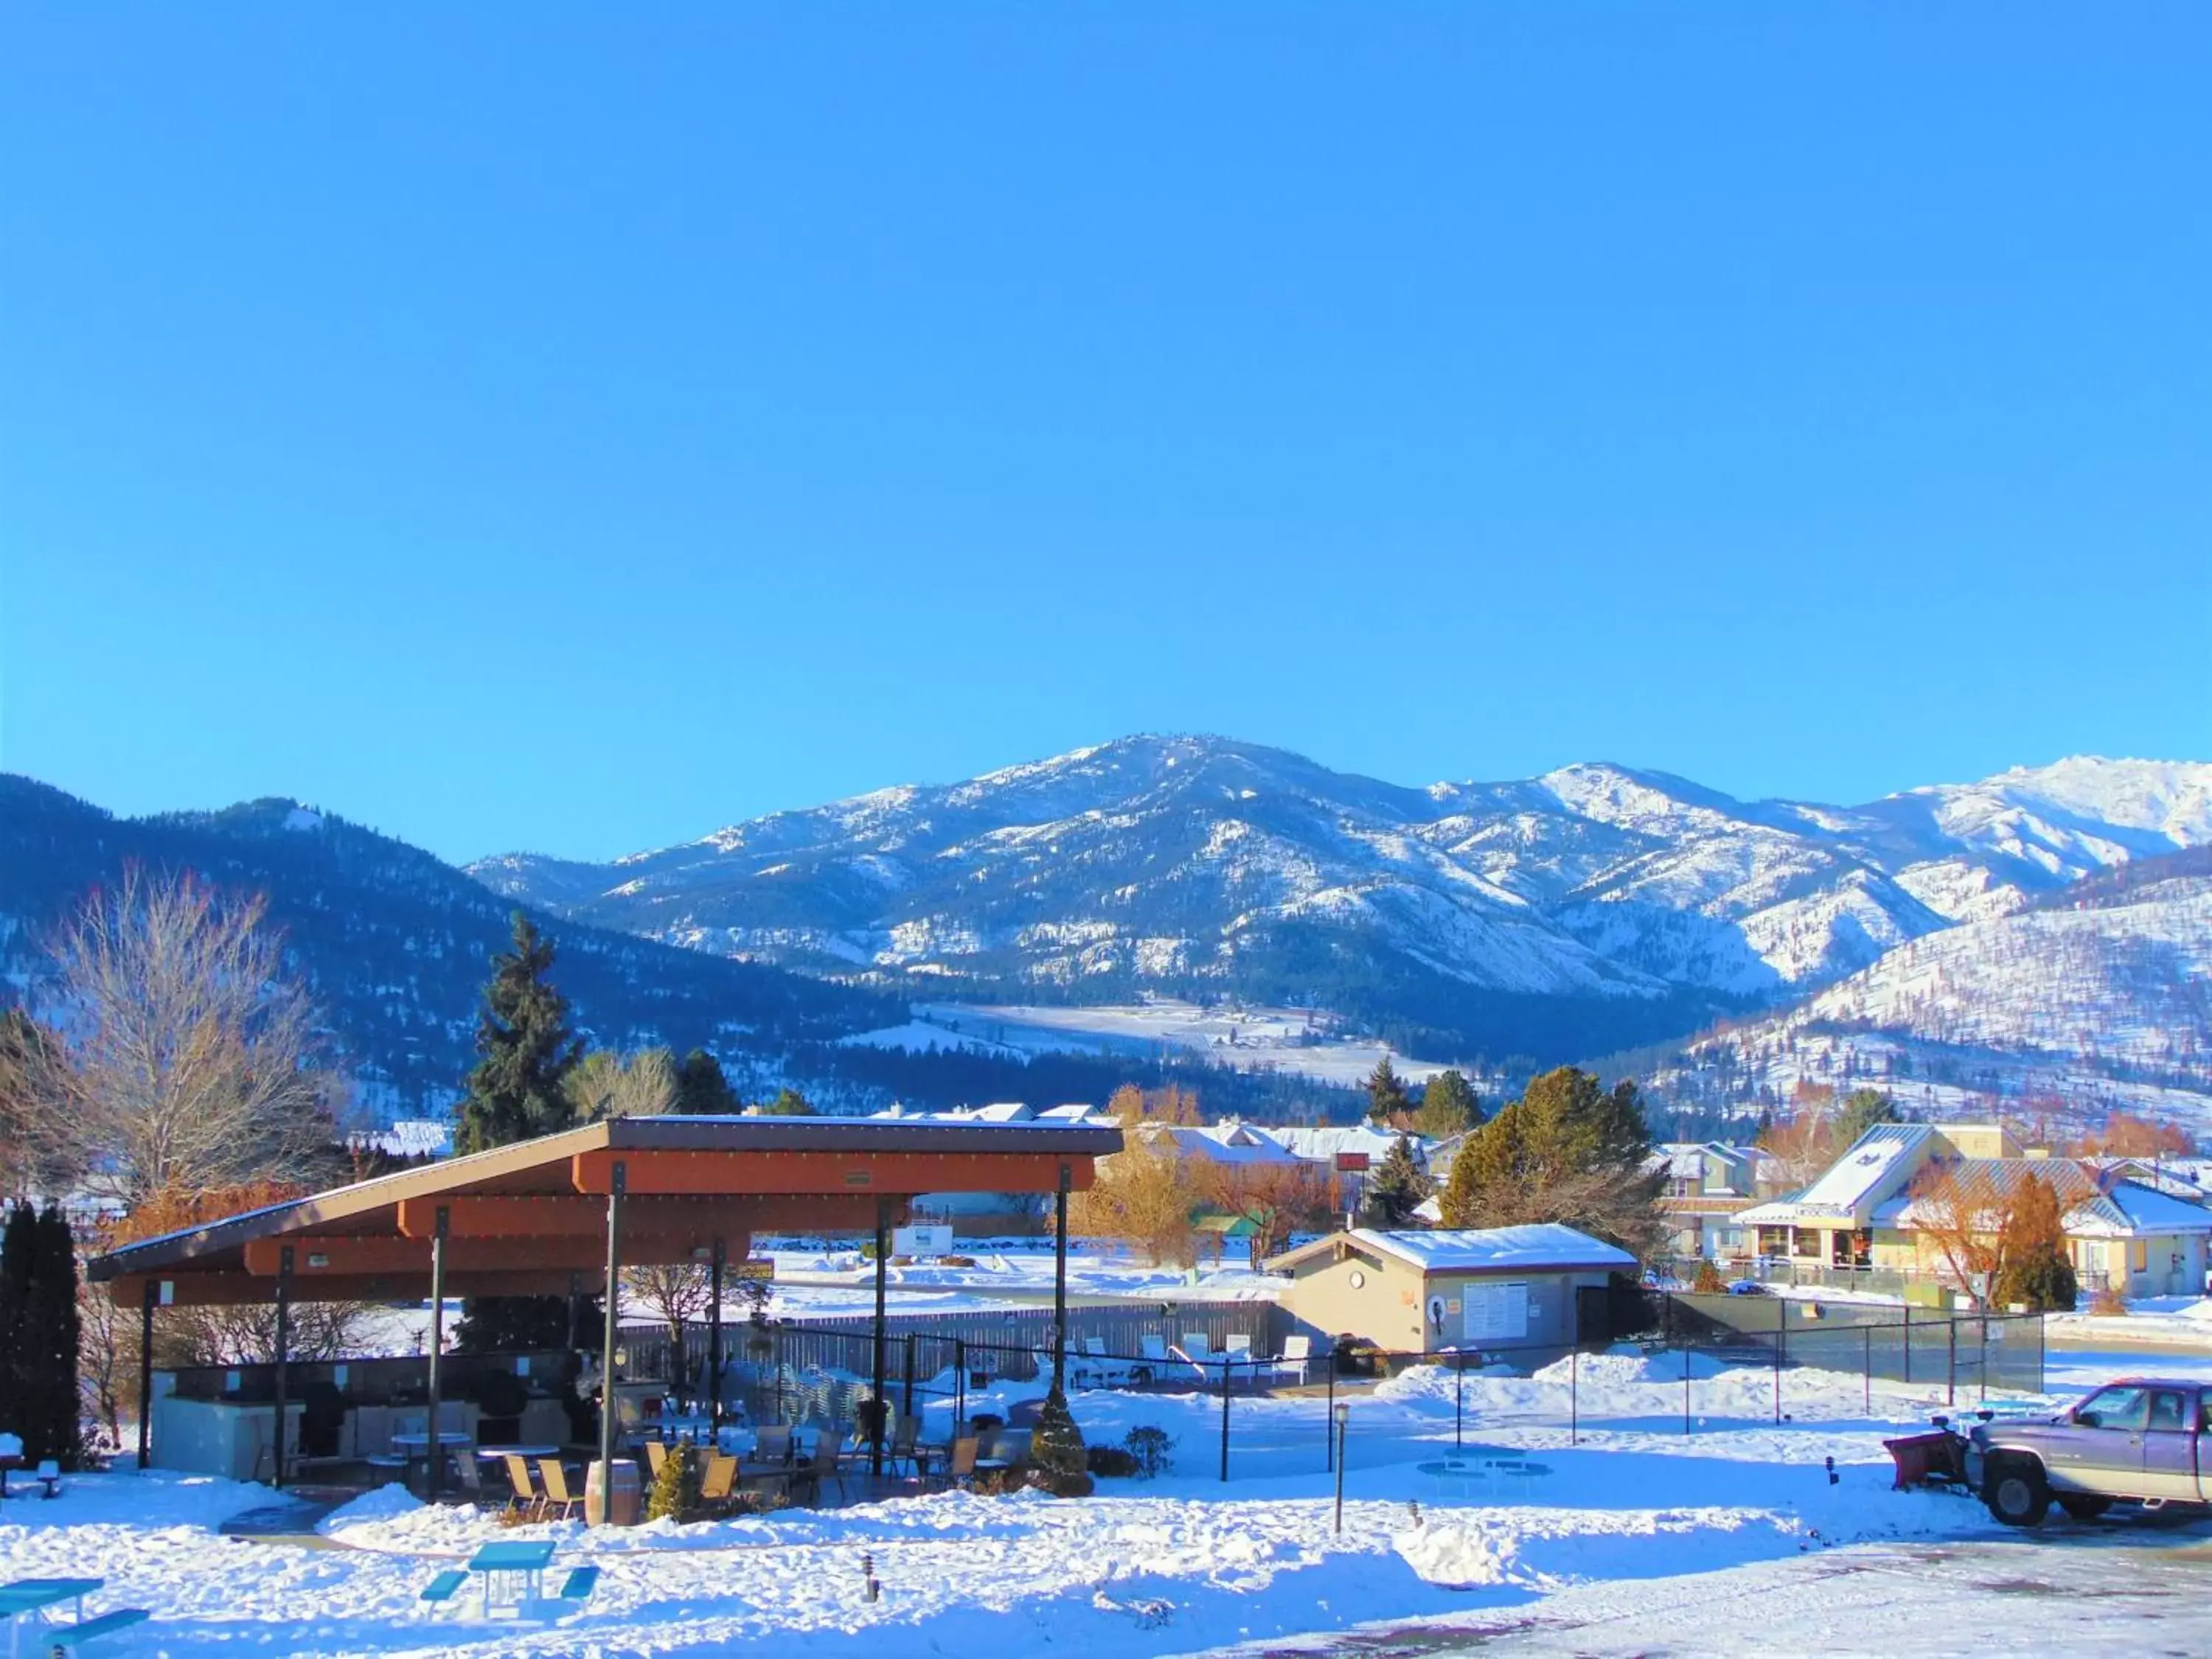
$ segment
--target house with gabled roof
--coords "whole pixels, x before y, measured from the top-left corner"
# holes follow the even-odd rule
[[[2021,1148],[2008,1131],[1997,1125],[1882,1124],[1869,1129],[1813,1182],[1790,1197],[1753,1206],[1735,1219],[1753,1234],[1759,1255],[1817,1267],[1887,1269],[1939,1279],[1948,1270],[1928,1233],[1938,1218],[1916,1189],[1935,1170],[1946,1172],[1957,1200],[1972,1215],[1986,1215],[1992,1234],[2014,1192],[2032,1175],[2055,1189],[2076,1273],[2084,1289],[2110,1289],[2124,1295],[2200,1294],[2204,1291],[2212,1209],[2131,1178],[2124,1167],[2106,1168],[2093,1161],[2057,1158]]]

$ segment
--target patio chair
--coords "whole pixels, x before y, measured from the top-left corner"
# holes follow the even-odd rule
[[[503,1462],[511,1487],[511,1496],[507,1506],[507,1512],[530,1519],[537,1519],[544,1513],[544,1502],[533,1480],[527,1461],[520,1454],[504,1454]]]
[[[1146,1334],[1140,1338],[1141,1364],[1133,1369],[1132,1381],[1149,1382],[1156,1379],[1168,1362],[1169,1357],[1164,1337],[1156,1334]]]
[[[841,1449],[838,1440],[826,1432],[817,1437],[813,1457],[798,1471],[793,1479],[794,1490],[806,1495],[798,1500],[805,1507],[819,1507],[824,1480],[836,1482],[840,1504],[846,1500],[846,1490],[840,1465]]]
[[[792,1428],[787,1425],[765,1425],[758,1431],[757,1460],[762,1462],[789,1462],[792,1448]]]
[[[700,1498],[703,1504],[726,1504],[732,1501],[739,1468],[738,1460],[733,1456],[716,1453],[709,1456],[701,1481]]]
[[[649,1478],[655,1482],[659,1480],[668,1457],[668,1449],[665,1443],[656,1439],[649,1439],[644,1443],[649,1467]]]
[[[980,1441],[975,1436],[957,1437],[951,1444],[942,1478],[943,1484],[948,1486],[963,1485],[972,1479],[976,1466]]]
[[[895,1472],[898,1464],[904,1463],[919,1478],[921,1454],[916,1444],[920,1425],[918,1417],[907,1416],[897,1422],[885,1452],[885,1465]]]
[[[1185,1331],[1182,1335],[1180,1348],[1184,1356],[1194,1362],[1203,1363],[1212,1357],[1209,1336],[1203,1331]]]
[[[544,1495],[541,1516],[565,1519],[573,1517],[582,1506],[582,1497],[568,1486],[567,1472],[556,1458],[538,1459],[538,1467]]]
[[[1287,1374],[1291,1377],[1294,1386],[1303,1386],[1307,1379],[1307,1373],[1311,1357],[1311,1337],[1302,1334],[1290,1336],[1285,1340],[1281,1352],[1270,1369],[1278,1381]]]

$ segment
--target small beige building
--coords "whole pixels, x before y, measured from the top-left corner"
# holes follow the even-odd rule
[[[1468,1348],[1541,1363],[1543,1353],[1561,1353],[1575,1340],[1577,1291],[1606,1285],[1611,1273],[1636,1272],[1638,1264],[1630,1254],[1559,1223],[1473,1231],[1353,1231],[1325,1237],[1268,1261],[1267,1267],[1291,1277],[1280,1303],[1297,1330],[1326,1344],[1350,1335],[1395,1353]]]

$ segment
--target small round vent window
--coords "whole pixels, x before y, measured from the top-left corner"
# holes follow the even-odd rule
[[[1348,1276],[1348,1281],[1352,1288],[1356,1290],[1363,1288],[1366,1282],[1366,1276],[1363,1270],[1353,1269]]]

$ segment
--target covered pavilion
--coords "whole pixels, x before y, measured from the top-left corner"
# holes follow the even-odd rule
[[[711,1270],[710,1376],[719,1418],[723,1280],[729,1263],[744,1261],[757,1233],[872,1233],[876,1246],[872,1398],[886,1397],[885,1275],[890,1233],[918,1195],[951,1193],[1050,1194],[1056,1200],[1054,1379],[1065,1374],[1066,1195],[1092,1185],[1095,1161],[1121,1148],[1118,1127],[1060,1122],[668,1115],[615,1119],[358,1182],[139,1241],[92,1261],[88,1277],[110,1285],[118,1304],[142,1308],[139,1445],[142,1467],[149,1453],[154,1319],[160,1306],[271,1304],[276,1310],[276,1480],[283,1482],[289,1309],[298,1301],[430,1302],[433,1331],[427,1357],[429,1445],[438,1446],[444,1304],[448,1297],[603,1294],[625,1267],[699,1262]],[[617,1451],[611,1383],[617,1373],[618,1297],[605,1297],[599,1456],[611,1468]],[[872,1456],[880,1474],[884,1449],[878,1431]]]

